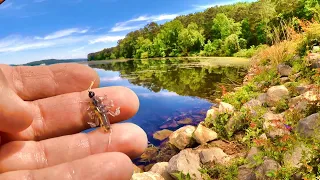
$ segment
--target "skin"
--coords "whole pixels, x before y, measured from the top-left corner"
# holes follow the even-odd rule
[[[84,65],[67,63],[48,66],[26,67],[12,67],[0,64],[0,180],[5,179],[35,180],[44,179],[101,180],[105,179],[112,180],[129,180],[133,172],[133,165],[131,160],[141,155],[147,146],[147,136],[141,128],[131,123],[114,124],[128,119],[135,115],[139,107],[139,101],[134,92],[124,87],[117,87],[97,88],[99,84],[99,77],[93,69]],[[115,103],[115,108],[120,107],[121,111],[120,115],[115,117],[109,116],[112,124],[111,145],[108,144],[110,133],[106,133],[100,128],[87,134],[80,132],[91,127],[86,123],[89,119],[87,110],[89,99],[87,90],[92,80],[96,80],[92,91],[99,96],[108,95]]]

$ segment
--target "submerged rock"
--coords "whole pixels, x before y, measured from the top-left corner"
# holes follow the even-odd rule
[[[173,178],[174,176],[173,174],[182,172],[181,173],[186,176],[189,173],[192,179],[198,180],[202,179],[200,169],[201,169],[200,165],[200,161],[199,154],[191,149],[184,149],[178,154],[172,157],[169,162],[168,169],[168,174],[169,172]]]
[[[201,123],[197,126],[197,127],[195,131],[193,136],[196,141],[200,144],[204,144],[210,141],[217,139],[218,135],[216,132],[206,127]]]
[[[194,121],[190,118],[184,118],[186,119],[179,120],[177,123],[180,125],[187,125],[192,123]]]
[[[181,150],[185,148],[192,143],[192,137],[195,130],[195,127],[190,125],[189,125],[182,127],[175,131],[169,136],[169,140],[170,144],[174,145],[176,147]]]
[[[161,162],[154,164],[152,168],[151,168],[149,172],[151,172],[156,173],[160,175],[166,180],[173,180],[173,179],[170,175],[167,170],[168,170],[169,163],[167,162]]]
[[[225,153],[224,153],[222,149],[215,147],[214,147],[207,149],[203,149],[199,154],[201,162],[204,163],[212,162],[226,165],[230,160],[231,158]]]
[[[307,138],[313,138],[320,139],[320,120],[319,113],[316,113],[300,120],[297,127],[297,131],[300,135],[301,136]]]
[[[275,106],[278,102],[282,100],[290,98],[289,97],[289,92],[287,88],[283,85],[279,85],[281,86],[274,86],[268,89],[267,92],[267,104],[270,106]]]
[[[153,134],[153,138],[158,140],[162,141],[170,136],[173,132],[173,131],[165,129],[163,130],[157,131],[157,132]]]

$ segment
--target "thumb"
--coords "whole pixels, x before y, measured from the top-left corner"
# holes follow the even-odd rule
[[[14,133],[19,132],[29,127],[32,122],[32,118],[31,113],[29,109],[28,103],[24,101],[19,97],[18,97],[16,93],[9,88],[7,80],[4,75],[0,68],[0,131],[10,133]]]

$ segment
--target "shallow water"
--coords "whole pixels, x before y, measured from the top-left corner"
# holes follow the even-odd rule
[[[241,59],[221,58],[199,59],[194,58],[190,59],[175,59],[153,60],[138,60],[116,61],[111,61],[89,62],[89,66],[93,67],[98,73],[101,79],[100,87],[117,86],[124,86],[129,88],[137,94],[140,102],[140,107],[138,112],[134,117],[124,122],[131,122],[136,124],[146,131],[150,143],[157,146],[162,142],[152,138],[153,133],[159,130],[164,129],[175,130],[184,125],[183,120],[189,120],[188,124],[196,124],[204,120],[206,112],[213,104],[213,99],[220,98],[223,87],[228,92],[241,83],[246,73],[247,60]]]

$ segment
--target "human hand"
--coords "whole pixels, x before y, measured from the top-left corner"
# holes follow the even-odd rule
[[[142,154],[147,146],[147,137],[144,131],[136,125],[130,123],[112,124],[111,143],[108,147],[110,133],[106,133],[100,128],[87,134],[80,132],[91,127],[86,123],[89,119],[87,110],[89,99],[87,90],[91,82],[96,79],[93,89],[97,87],[100,82],[97,73],[88,67],[78,64],[58,64],[49,66],[25,67],[12,67],[0,64],[0,180],[18,180],[60,179],[87,180],[104,179],[113,180],[130,179],[133,172],[133,165],[130,158],[135,158]],[[139,101],[136,95],[129,89],[122,87],[106,87],[92,90],[99,96],[108,95],[121,109],[120,115],[110,118],[111,124],[131,118],[136,113],[139,107]]]

